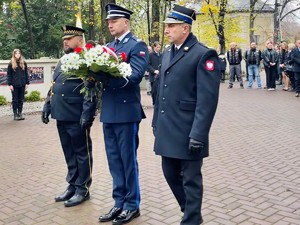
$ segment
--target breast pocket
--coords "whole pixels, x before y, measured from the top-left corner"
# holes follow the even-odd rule
[[[196,106],[196,102],[192,101],[179,101],[179,107],[181,110],[188,111],[195,111]]]
[[[82,104],[83,103],[83,99],[82,98],[74,97],[65,97],[64,99],[67,103],[72,104]]]

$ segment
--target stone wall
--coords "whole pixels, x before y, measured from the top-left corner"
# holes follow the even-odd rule
[[[45,98],[49,89],[51,81],[51,76],[52,72],[58,61],[58,59],[40,58],[42,59],[26,60],[30,77],[31,82],[27,90],[28,92],[29,93],[33,91],[39,91],[41,94],[41,98]],[[0,68],[2,72],[0,78],[0,95],[5,96],[8,101],[11,101],[11,93],[6,83],[6,76],[3,72],[7,70],[7,67],[10,61],[11,60],[0,60]]]

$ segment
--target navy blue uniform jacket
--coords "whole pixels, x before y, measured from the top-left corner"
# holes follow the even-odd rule
[[[172,54],[171,48],[166,49],[163,55],[161,71],[160,72],[160,83],[158,96],[153,118],[152,126],[156,129],[155,138],[154,150],[156,154],[166,157],[190,160],[197,160],[208,156],[208,148],[209,132],[217,107],[219,93],[220,65],[216,51],[208,48],[199,43],[197,38],[192,33],[181,47],[173,59],[170,58]],[[204,150],[199,154],[189,154],[188,148],[190,137],[204,143]]]
[[[51,118],[61,121],[68,121],[79,122],[81,117],[87,121],[93,121],[95,114],[97,103],[97,101],[92,101],[84,98],[83,94],[80,93],[80,89],[82,88],[82,79],[73,77],[67,79],[63,75],[61,69],[61,63],[59,62],[56,67],[53,74],[53,80],[52,95],[45,103],[43,111],[51,114]]]
[[[148,52],[146,44],[138,39],[130,33],[125,36],[125,37],[118,45],[115,50],[117,55],[122,52],[125,52],[127,56],[126,62],[129,63],[132,69],[132,74],[126,78],[117,78],[111,77],[109,80],[109,84],[104,87],[102,95],[102,104],[100,117],[100,121],[104,123],[119,123],[138,122],[145,117],[141,104],[140,88],[139,85],[144,75],[148,62]],[[114,42],[108,43],[108,47],[113,47]]]

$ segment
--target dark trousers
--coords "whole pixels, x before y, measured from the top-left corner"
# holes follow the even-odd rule
[[[300,72],[296,72],[294,73],[295,83],[295,91],[296,93],[300,93]]]
[[[12,105],[14,113],[18,112],[17,111],[21,113],[23,108],[24,99],[25,93],[25,86],[21,86],[23,87],[14,87],[14,90],[12,92]]]
[[[108,162],[111,175],[113,179],[113,198],[115,201],[115,206],[121,208],[130,210],[134,210],[139,208],[140,202],[140,193],[138,173],[137,150],[139,142],[138,135],[139,126],[139,122],[135,122],[131,123],[104,123],[103,126],[105,145]]]
[[[221,81],[225,81],[225,70],[221,70],[220,79]]]
[[[68,169],[66,179],[69,184],[68,189],[72,191],[76,191],[77,194],[82,194],[86,195],[89,191],[89,188],[92,182],[92,168],[93,164],[92,149],[92,144],[90,136],[90,129],[81,129],[80,122],[61,121],[57,121],[57,127],[60,139],[61,144],[64,154]]]
[[[202,220],[201,210],[203,194],[203,186],[201,168],[204,160],[193,160],[195,161],[187,160],[176,159],[174,158],[162,157],[162,167],[165,178],[175,197],[184,215],[180,225],[199,225]]]
[[[265,65],[264,69],[265,67],[266,77],[266,84],[267,88],[276,88],[276,84],[275,84],[277,72],[277,68],[276,66],[266,67]]]
[[[152,87],[152,105],[155,105],[156,100],[157,96],[157,94],[159,86],[159,78],[157,77],[152,83],[151,81]]]

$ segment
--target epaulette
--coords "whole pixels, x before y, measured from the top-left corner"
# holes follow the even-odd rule
[[[137,37],[133,35],[134,36],[131,36],[132,39],[138,42],[143,41]]]
[[[209,49],[206,45],[201,42],[198,42],[199,44],[200,45],[208,49]]]

